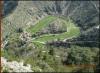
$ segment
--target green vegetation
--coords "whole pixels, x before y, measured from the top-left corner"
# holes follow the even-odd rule
[[[74,1],[76,2],[70,1],[60,1],[62,2],[54,1],[35,1],[31,0],[33,1],[4,1],[3,10],[4,11],[3,16],[2,25],[3,23],[2,30],[2,42],[3,48],[1,54],[1,56],[6,58],[9,62],[14,61],[18,61],[18,62],[22,61],[24,62],[24,66],[26,66],[26,64],[30,64],[33,71],[36,72],[58,72],[85,73],[83,72],[90,73],[97,72],[99,67],[99,50],[98,45],[99,35],[98,37],[99,30],[98,25],[99,27],[99,18],[98,20],[99,12],[99,2],[97,1],[84,1],[86,2],[78,1]],[[6,66],[3,70],[3,72],[9,72],[10,69]],[[92,41],[94,42],[89,42],[87,41]],[[79,42],[84,41],[81,43]]]
[[[40,68],[42,72],[83,72],[84,69],[86,72],[90,72],[95,70],[94,66],[92,69],[90,66],[88,71],[87,68],[80,67],[80,65],[87,64],[92,65],[90,64],[96,65],[98,62],[97,58],[98,54],[98,48],[92,47],[94,48],[84,47],[80,47],[75,45],[71,45],[71,47],[67,48],[60,47],[56,47],[45,45],[46,42],[55,40],[56,39],[62,40],[67,39],[71,39],[80,35],[80,32],[79,27],[78,27],[69,19],[60,17],[52,16],[48,16],[40,20],[37,24],[33,26],[28,28],[27,30],[31,35],[36,34],[44,28],[48,27],[50,23],[51,23],[57,20],[58,19],[63,23],[64,27],[61,28],[65,30],[66,29],[68,30],[65,32],[54,34],[49,33],[45,34],[38,35],[35,37],[31,37],[32,41],[27,43],[27,42],[22,40],[18,37],[24,30],[21,28],[16,29],[16,33],[11,35],[10,36],[8,43],[6,46],[5,50],[2,51],[2,56],[3,56],[9,60],[11,61],[14,60],[18,61],[23,60],[25,64],[31,64],[33,71],[38,72],[40,72]]]
[[[26,56],[24,55],[23,57],[21,56],[26,52],[24,51],[23,51],[24,53],[22,54],[23,53],[19,54],[22,55],[20,56],[19,57],[14,54],[13,52],[14,52],[12,49],[9,49],[9,51],[3,51],[2,50],[3,54],[1,54],[11,61],[12,60],[18,60],[16,61],[22,60],[26,63],[24,64],[31,64],[33,68],[33,70],[37,72],[38,70],[39,72],[39,68],[42,69],[43,72],[53,71],[54,72],[75,72],[81,70],[80,72],[83,71],[90,72],[95,70],[95,66],[98,62],[98,60],[96,60],[99,52],[99,50],[98,52],[99,48],[95,48],[94,46],[94,48],[84,47],[75,46],[71,46],[71,48],[64,48],[60,47],[62,48],[50,47],[43,46],[45,47],[43,47],[39,46],[42,48],[38,48],[38,45],[36,49],[35,47],[36,50],[35,51],[37,50],[37,52],[35,55],[34,50],[29,50],[33,52],[31,56]],[[63,60],[64,53],[65,54],[68,53],[68,56],[65,56],[65,59]],[[51,51],[53,54],[50,53],[50,51],[52,48],[52,51]],[[27,51],[27,54],[31,53]],[[56,57],[56,55],[59,55],[59,57]],[[42,51],[46,51],[47,52],[42,52]],[[27,48],[23,49],[25,50]],[[83,64],[84,66],[84,67],[82,66]],[[13,51],[12,53],[11,51],[12,51]],[[88,67],[88,71],[87,69]],[[67,52],[64,52],[65,51]]]
[[[96,51],[96,50],[100,50],[97,48],[95,48],[96,54],[94,51],[92,51],[92,49],[87,48],[89,47],[84,47],[72,46],[70,50],[70,52],[68,58],[68,63],[71,64],[79,64],[77,65],[84,64],[95,64],[96,62],[95,63],[94,59],[98,54],[97,53],[100,53]]]
[[[79,36],[79,30],[76,28],[72,28],[74,29],[70,30],[70,32],[66,32],[61,34],[55,34],[43,35],[40,37],[33,40],[34,41],[38,41],[42,42],[51,41],[55,39],[58,39],[63,40],[67,38],[71,38],[70,39],[77,36],[78,34]],[[74,31],[74,32],[73,33],[73,31]]]
[[[37,24],[32,27],[30,27],[28,31],[32,33],[35,33],[46,26],[50,23],[56,19],[56,17],[52,16],[48,16],[38,22]]]
[[[37,41],[42,42],[51,41],[55,39],[59,39],[63,40],[67,38],[70,38],[77,37],[80,33],[79,27],[76,27],[74,23],[69,19],[63,20],[65,19],[60,18],[58,19],[62,21],[63,24],[64,22],[64,25],[68,26],[66,28],[67,30],[68,31],[60,34],[46,34],[38,36],[37,38],[33,40],[33,42]],[[56,19],[58,18],[55,16],[48,16],[39,21],[39,23],[38,23],[32,27],[28,28],[28,32],[29,31],[33,34],[37,34],[35,33],[40,31],[38,30],[42,30],[40,29],[47,27],[45,26],[49,26],[47,25],[51,23]]]

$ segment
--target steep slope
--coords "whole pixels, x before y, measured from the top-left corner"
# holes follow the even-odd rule
[[[99,24],[98,18],[99,12],[99,3],[97,0],[96,2],[90,1],[50,1],[52,2],[47,1],[43,2],[44,1],[38,1],[40,2],[37,1],[33,3],[35,4],[33,5],[36,5],[39,9],[44,11],[48,13],[49,14],[53,14],[64,15],[65,17],[69,17],[73,19],[75,22],[79,24],[80,27],[82,24],[83,29],[85,29],[85,27],[90,25],[91,26],[90,24],[92,23],[96,23],[94,24],[97,25]],[[96,21],[93,21],[94,20]]]
[[[45,13],[53,15],[58,15],[66,17],[70,17],[82,30],[85,30],[92,27],[96,25],[99,25],[99,8],[98,10],[99,6],[99,2],[97,1],[44,1],[46,2],[42,1],[16,1],[6,2],[5,0],[4,9],[4,15],[8,15],[7,14],[12,12],[11,16],[10,14],[5,18],[3,22],[4,26],[3,27],[7,30],[4,30],[4,34],[5,36],[11,33],[5,32],[7,31],[11,32],[15,30],[15,28],[19,28],[19,24],[21,28],[22,27],[26,27],[28,25],[33,25],[35,21],[37,21],[40,17],[41,19],[41,15],[45,15],[43,14]],[[11,10],[8,10],[9,9]],[[7,12],[8,11],[10,12]]]
[[[4,2],[4,6],[3,13],[4,17],[2,21],[2,33],[3,31],[2,40],[3,40],[2,47],[2,56],[8,59],[9,60],[14,60],[19,61],[24,60],[25,64],[29,64],[32,66],[32,70],[38,72],[36,71],[49,72],[62,72],[60,71],[67,72],[75,72],[82,69],[88,72],[89,72],[93,70],[94,72],[95,68],[89,68],[91,67],[84,69],[85,68],[79,66],[75,67],[73,65],[88,64],[93,64],[94,66],[98,65],[98,55],[99,50],[98,45],[99,34],[99,2],[97,1],[36,1],[33,0],[29,1],[6,1]],[[61,25],[66,29],[67,27],[67,32],[66,30],[60,33],[58,28],[62,26]],[[85,43],[84,45],[84,40],[85,42],[92,41],[91,45],[93,45],[92,48],[89,44]],[[49,41],[51,43],[53,42],[56,46],[48,45]],[[46,30],[49,26],[49,32],[43,33],[42,32]],[[81,40],[82,46],[77,45],[76,42],[80,43]],[[71,41],[75,43],[76,44],[70,44]],[[70,64],[72,66],[67,66]],[[94,46],[95,44],[98,46]],[[62,27],[61,30],[63,29]]]

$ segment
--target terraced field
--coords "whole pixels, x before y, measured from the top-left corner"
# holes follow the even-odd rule
[[[51,15],[47,16],[42,19],[36,24],[32,27],[28,28],[28,32],[32,33],[30,34],[35,34],[37,32],[42,30],[40,29],[47,27],[49,24],[58,19],[61,21],[63,22],[61,23],[64,23],[67,27],[66,26],[67,32],[62,33],[58,34],[44,34],[37,37],[33,38],[33,42],[37,42],[40,43],[45,44],[45,42],[50,41],[57,39],[63,40],[66,39],[71,39],[71,38],[79,36],[80,32],[79,27],[75,26],[75,25],[72,21],[68,19],[64,19],[60,17],[54,16],[49,16]]]

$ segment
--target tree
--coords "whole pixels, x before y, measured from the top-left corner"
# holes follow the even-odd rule
[[[16,29],[17,34],[18,33],[22,33],[23,31],[24,30],[20,27]]]
[[[70,51],[67,59],[67,63],[70,64],[94,64],[94,60],[97,55],[98,54],[90,50],[92,49],[85,47],[81,48],[83,47],[80,47],[74,46],[70,48]]]

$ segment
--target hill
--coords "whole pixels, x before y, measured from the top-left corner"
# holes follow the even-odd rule
[[[30,0],[32,1],[4,1],[3,17],[2,24],[2,33],[3,31],[2,38],[2,56],[9,60],[10,61],[15,61],[19,62],[19,61],[23,60],[25,64],[30,64],[31,66],[32,71],[37,72],[85,72],[83,71],[90,72],[95,72],[95,68],[98,67],[99,45],[98,47],[99,41],[98,42],[99,36],[99,2],[97,1],[34,1]],[[85,66],[89,65],[89,67],[88,68]]]

